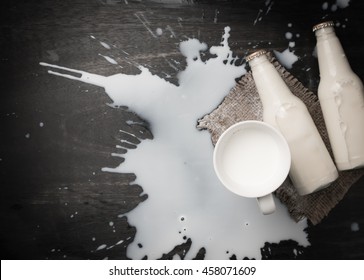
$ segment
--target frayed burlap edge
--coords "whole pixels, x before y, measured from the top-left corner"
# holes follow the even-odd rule
[[[282,203],[286,205],[291,216],[296,222],[306,218],[314,225],[319,223],[337,204],[342,199],[349,189],[360,177],[364,175],[364,169],[340,172],[337,180],[327,188],[312,194],[304,196],[299,195],[293,186],[289,178],[276,190],[275,194]],[[201,118],[198,122],[197,128],[202,129],[206,129],[210,132],[213,144],[215,144],[222,133],[230,126],[238,122],[246,120],[262,120],[263,109],[251,72],[247,72],[225,98],[221,104],[215,110]],[[292,75],[269,54],[271,61],[287,84],[291,91],[305,103],[328,149],[331,154],[331,150],[320,106],[317,96],[306,88]]]

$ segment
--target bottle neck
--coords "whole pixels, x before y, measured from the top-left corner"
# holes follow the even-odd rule
[[[268,59],[266,55],[262,55],[255,58],[249,62],[252,72],[255,83],[260,97],[264,107],[273,105],[278,103],[279,104],[283,103],[293,96],[291,92],[288,87],[279,74],[276,69]]]
[[[327,28],[322,28],[315,31],[317,42],[316,46],[320,73],[321,78],[330,77],[334,78],[348,72],[348,71],[352,71],[347,59],[345,53],[339,40],[336,35],[333,27],[325,27]]]

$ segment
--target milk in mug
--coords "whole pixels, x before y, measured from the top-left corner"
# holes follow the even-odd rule
[[[330,185],[338,177],[338,173],[334,163],[304,103],[292,93],[275,68],[268,59],[264,50],[260,50],[249,55],[246,59],[249,63],[257,89],[263,105],[263,120],[275,127],[281,132],[287,141],[291,152],[291,168],[289,174],[293,184],[300,195],[306,195],[326,187]]]
[[[318,94],[324,118],[333,152],[336,165],[339,170],[347,170],[364,166],[364,96],[363,83],[352,70],[349,64],[341,44],[335,33],[333,26],[334,22],[330,21],[318,24],[313,27],[317,40],[317,53],[319,65],[320,77],[321,78],[318,89]]]

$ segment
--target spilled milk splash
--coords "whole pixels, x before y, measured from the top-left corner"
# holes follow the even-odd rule
[[[205,259],[227,259],[233,255],[239,258],[261,258],[261,249],[266,242],[275,243],[282,240],[293,239],[300,245],[305,246],[309,245],[304,229],[307,225],[305,221],[296,224],[290,217],[285,207],[277,201],[277,210],[273,215],[262,216],[255,200],[241,197],[229,192],[221,185],[214,172],[212,162],[213,147],[208,132],[196,130],[197,120],[218,106],[224,97],[235,84],[235,79],[245,74],[245,66],[235,66],[235,60],[229,47],[228,42],[230,28],[226,27],[221,45],[209,48],[210,53],[216,56],[205,61],[201,60],[200,54],[208,49],[206,44],[200,42],[196,39],[190,39],[180,44],[180,51],[186,57],[187,65],[186,69],[179,73],[179,86],[174,85],[153,74],[146,68],[140,67],[141,73],[137,75],[118,74],[106,77],[46,63],[40,65],[56,69],[60,69],[81,75],[81,77],[49,70],[48,73],[103,87],[115,106],[127,106],[149,122],[154,136],[154,140],[143,140],[136,149],[130,149],[124,155],[112,154],[124,157],[125,161],[116,168],[103,168],[103,172],[136,173],[136,184],[140,184],[148,195],[148,199],[126,214],[129,224],[137,228],[134,240],[127,248],[127,256],[134,259],[140,259],[146,256],[150,259],[157,259],[188,239],[192,239],[192,245],[184,257],[191,260],[202,247],[206,249]]]

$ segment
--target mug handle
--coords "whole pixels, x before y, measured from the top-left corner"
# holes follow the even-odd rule
[[[258,196],[257,200],[259,207],[261,211],[264,215],[272,214],[276,209],[275,204],[272,193],[269,194],[265,196],[259,197]]]

